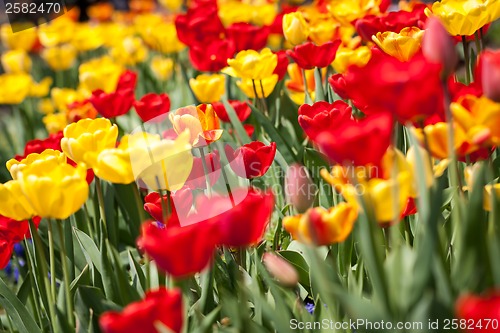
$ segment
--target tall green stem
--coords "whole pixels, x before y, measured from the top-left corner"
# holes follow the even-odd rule
[[[56,294],[56,282],[55,265],[54,244],[53,234],[52,221],[51,219],[48,219],[48,231],[49,253],[50,275],[50,287],[52,300],[54,303],[57,301]]]
[[[68,321],[72,328],[76,325],[74,323],[73,308],[73,301],[71,297],[69,271],[67,262],[66,257],[66,248],[64,240],[63,231],[62,221],[58,220],[57,222],[60,240],[60,245],[61,249],[60,249],[63,272],[64,285],[66,301]]]
[[[101,180],[97,177],[95,178],[96,190],[98,198],[99,209],[101,220],[102,230],[104,238],[107,238],[107,224],[105,212],[105,208]]]

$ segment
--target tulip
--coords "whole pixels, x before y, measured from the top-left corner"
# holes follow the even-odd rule
[[[40,42],[44,47],[48,48],[57,46],[66,43],[70,42],[73,37],[75,30],[76,23],[69,18],[63,15],[51,21],[47,24],[40,25],[38,29],[38,35]]]
[[[313,181],[312,181],[306,168],[300,164],[294,163],[287,169],[285,180],[285,192],[288,202],[294,206],[300,213],[304,212],[311,207],[315,199],[317,187]]]
[[[305,69],[312,69],[315,67],[322,68],[327,67],[334,61],[336,54],[337,50],[341,43],[340,39],[333,42],[329,42],[324,44],[320,46],[317,46],[310,42],[297,46],[292,50],[288,50],[287,53],[297,64],[300,68]]]
[[[314,244],[319,246],[342,242],[348,237],[351,232],[358,215],[356,207],[346,203],[341,203],[327,210],[322,207],[317,207],[308,209],[305,214],[294,216],[288,216],[283,219],[283,227],[291,234],[294,239],[307,244]]]
[[[112,58],[116,60],[120,64],[129,66],[133,66],[146,60],[148,56],[148,49],[143,43],[141,38],[137,37],[128,36],[123,40],[121,44],[115,45],[110,51]]]
[[[344,25],[348,25],[357,19],[362,18],[370,14],[376,15],[384,11],[387,7],[390,2],[382,0],[369,1],[363,0],[341,0],[330,3],[327,7],[329,11],[337,21]]]
[[[188,129],[191,137],[190,141],[193,146],[202,146],[218,140],[220,139],[223,130],[221,130],[219,120],[213,108],[210,104],[201,104],[197,106],[189,106],[178,109],[174,112],[169,113],[169,118],[176,132],[181,133]]]
[[[392,135],[393,123],[392,117],[386,113],[382,113],[372,116],[370,116],[360,121],[350,120],[334,130],[328,130],[318,135],[315,140],[321,149],[331,160],[341,164],[348,162],[356,166],[361,166],[369,164],[378,165],[390,144]],[[377,140],[372,139],[377,136]]]
[[[32,217],[36,214],[35,210],[24,194],[20,182],[16,180],[12,180],[0,185],[0,215],[5,216],[11,218],[15,220],[24,220],[28,219]]]
[[[351,119],[352,108],[346,103],[339,100],[331,104],[324,101],[320,101],[313,104],[312,105],[304,104],[299,107],[298,114],[298,122],[308,137],[314,140],[321,132],[336,129]]]
[[[233,171],[240,177],[249,179],[262,176],[267,172],[274,160],[276,149],[276,143],[272,142],[267,146],[263,143],[259,141],[255,141],[244,145],[235,150],[230,145],[226,145],[225,149],[226,155]]]
[[[500,315],[498,309],[500,305],[500,293],[497,291],[491,291],[482,296],[478,295],[466,294],[459,297],[455,304],[455,311],[458,318],[467,322],[482,323],[490,322],[492,323],[500,321]],[[473,332],[493,333],[498,331],[498,327],[495,325],[490,325],[486,326],[485,324],[479,328],[479,326],[474,326]]]
[[[159,56],[154,56],[156,57],[153,57],[150,63],[150,67],[153,73],[156,77],[158,79],[162,81],[166,81],[167,80],[171,77],[174,70],[174,63],[172,59]]]
[[[476,70],[476,78],[482,86],[485,96],[490,99],[496,102],[500,102],[500,51],[486,50],[480,54]]]
[[[277,65],[273,72],[273,74],[279,75],[278,76],[278,81],[282,80],[285,76],[287,72],[288,64],[289,66],[289,61],[285,51],[284,50],[280,50],[280,51],[274,53],[277,55]]]
[[[80,101],[76,101],[68,105],[67,106],[66,116],[69,123],[78,121],[82,119],[95,119],[97,116],[97,111],[89,100],[87,99]]]
[[[244,79],[259,80],[263,80],[272,76],[277,64],[278,58],[276,54],[272,53],[270,49],[266,48],[259,52],[252,50],[247,50],[239,52],[234,59],[229,59],[227,60],[229,67],[224,69],[223,72],[232,76]]]
[[[81,64],[79,67],[79,74],[80,88],[89,92],[90,93],[93,91],[100,89],[107,93],[109,93],[115,90],[119,79],[123,71],[123,66],[116,64],[108,55],[100,58],[96,58]]]
[[[484,191],[483,208],[487,211],[493,211],[492,207],[500,200],[500,184],[498,183],[497,183],[493,185],[487,185],[484,187]]]
[[[158,328],[163,326],[165,331],[176,333],[180,333],[182,329],[184,315],[182,294],[179,289],[169,290],[161,286],[158,290],[146,292],[143,300],[132,303],[125,307],[122,312],[118,312],[110,311],[105,313],[100,317],[99,322],[101,328],[104,333],[118,333],[133,332],[154,333],[160,332]]]
[[[47,96],[49,92],[52,85],[53,81],[51,77],[46,77],[41,80],[41,81],[37,83],[37,82],[33,81],[31,85],[30,90],[28,95],[31,97],[35,97],[39,98]]]
[[[61,147],[63,152],[74,161],[78,163],[85,163],[89,167],[93,167],[87,163],[94,160],[95,156],[105,149],[114,148],[115,146],[118,134],[118,129],[116,125],[112,125],[108,119],[104,118],[99,118],[95,119],[83,119],[64,128],[64,136],[61,141]]]
[[[432,9],[425,8],[425,14],[429,17],[433,15],[437,16],[441,21],[448,32],[453,36],[469,36],[474,34],[478,30],[490,22],[490,13],[488,9],[489,5],[481,0],[466,0],[462,1],[450,0],[441,0],[443,1],[433,3]]]
[[[10,159],[6,164],[7,169],[10,173],[13,179],[17,180],[18,173],[23,171],[26,167],[41,160],[52,160],[59,164],[66,164],[66,156],[60,151],[51,149],[47,149],[39,153],[33,153],[20,160],[14,159]]]
[[[235,45],[232,40],[224,39],[217,39],[207,45],[205,44],[196,44],[189,48],[189,57],[194,68],[200,71],[205,71],[216,72],[221,70],[227,66],[229,58],[233,57],[235,50]]]
[[[90,97],[90,101],[94,107],[103,117],[110,118],[114,118],[128,113],[134,102],[134,91],[130,89],[122,89],[110,93],[106,93],[101,90],[97,90],[92,92],[92,96]]]
[[[83,93],[79,91],[67,88],[53,88],[51,91],[51,96],[53,103],[57,110],[64,112],[68,111],[68,105],[69,105],[75,102],[85,100]]]
[[[68,124],[67,118],[66,114],[62,113],[53,113],[47,115],[42,118],[42,121],[44,124],[48,133],[50,134],[54,134],[59,132],[63,130]]]
[[[156,221],[166,224],[172,215],[176,215],[181,218],[187,216],[191,209],[193,204],[193,197],[192,190],[187,187],[183,187],[183,188],[169,194],[169,196],[165,195],[161,196],[158,192],[150,192],[144,199],[144,210],[150,214]],[[165,209],[169,207],[171,211],[168,215]],[[170,222],[172,222],[176,219],[171,219]],[[168,226],[173,227],[170,223]],[[178,223],[176,226],[180,226]]]
[[[222,10],[218,12],[218,4],[211,2],[205,2],[190,7],[186,14],[177,15],[175,19],[175,26],[179,40],[183,43],[190,46],[191,48],[195,45],[199,45],[210,46],[211,43],[217,40],[221,41],[221,36],[226,32],[220,19],[222,12]],[[242,11],[240,11],[240,20],[237,22],[244,22]]]
[[[12,51],[7,51],[1,55],[1,62],[2,66],[6,73],[18,74],[19,73],[29,73],[31,69],[32,62],[29,56],[25,51],[21,50],[10,50]]]
[[[168,54],[175,53],[179,52],[185,49],[186,45],[180,41],[177,35],[176,30],[174,23],[170,22],[159,22],[161,23],[150,25],[146,25],[145,28],[140,27],[141,30],[139,32],[147,45],[152,49],[164,54]]]
[[[148,93],[139,100],[133,103],[135,109],[140,118],[145,122],[152,121],[154,122],[163,120],[163,117],[159,117],[165,114],[170,111],[170,100],[169,96],[165,93],[160,94]]]
[[[430,17],[427,21],[425,28],[425,34],[422,41],[422,50],[425,57],[431,62],[441,64],[443,67],[443,76],[448,77],[454,70],[458,62],[458,55],[455,48],[455,44],[452,38],[446,30],[440,20],[434,17]]]
[[[18,23],[13,23],[11,24],[3,24],[0,28],[0,39],[5,47],[12,50],[22,50],[28,52],[32,49],[35,44],[37,40],[37,29],[32,26],[22,26]]]
[[[69,165],[65,163],[61,164],[53,159],[41,159],[25,167],[17,175],[19,184],[25,197],[31,205],[38,216],[49,218],[65,219],[80,209],[87,199],[89,190],[86,180],[86,169],[80,165],[75,167]]]
[[[314,70],[305,70],[305,81],[304,78],[303,73],[299,66],[295,63],[291,63],[293,64],[289,64],[287,70],[290,77],[290,80],[285,81],[285,85],[290,94],[290,97],[295,104],[301,105],[305,103],[305,91],[307,86],[308,93],[313,101],[315,98],[315,83]]]
[[[278,75],[274,74],[269,77],[262,80],[256,82],[250,79],[243,79],[237,82],[237,85],[243,92],[247,97],[252,98],[266,98],[273,92],[276,85],[278,81]],[[254,92],[257,91],[257,96]]]
[[[249,117],[251,113],[251,109],[247,102],[244,102],[236,100],[229,100],[228,102],[234,110],[239,120],[243,123]],[[212,105],[219,119],[224,122],[230,123],[230,119],[228,115],[225,107],[222,102],[216,102],[211,104]]]
[[[314,19],[309,22],[309,39],[313,42],[318,45],[322,45],[326,43],[331,42],[334,38],[336,32],[340,33],[341,25],[332,18],[334,17],[328,17],[324,19]]]
[[[235,51],[237,52],[250,49],[255,50],[260,50],[266,46],[268,37],[270,32],[269,27],[265,26],[261,27],[252,25],[248,23],[243,22],[239,22],[228,26],[226,30],[228,38],[234,40],[235,44]]]
[[[138,76],[136,72],[126,69],[128,70],[123,71],[119,77],[118,81],[116,85],[116,91],[130,89],[130,90],[134,90],[136,86],[137,82],[137,76]]]
[[[295,268],[287,261],[280,256],[267,252],[262,256],[262,260],[266,268],[272,276],[276,278],[282,285],[290,287],[296,286],[298,282],[299,278],[298,274]]]
[[[293,45],[298,45],[306,41],[309,35],[309,29],[308,25],[303,16],[302,12],[294,12],[283,15],[283,33],[287,41],[288,41]]]
[[[29,75],[21,73],[22,74],[0,74],[0,104],[19,104],[28,96],[32,83],[32,79]]]
[[[43,50],[41,56],[47,63],[52,70],[59,71],[66,70],[72,67],[76,59],[77,51],[72,45],[68,44],[64,44],[64,45],[47,48]]]
[[[225,91],[225,76],[221,74],[215,74],[209,75],[205,74],[201,74],[196,77],[196,79],[190,79],[189,84],[192,90],[199,102],[204,103],[209,103],[216,102],[220,100]]]
[[[366,65],[370,59],[371,55],[371,49],[365,46],[361,46],[354,49],[344,47],[340,47],[337,52],[335,59],[332,64],[333,67],[337,73],[345,73],[350,65],[354,65],[358,67],[362,67]]]
[[[55,109],[51,99],[49,98],[44,98],[40,100],[39,101],[37,105],[37,111],[41,113],[46,115],[51,114],[55,112]]]
[[[75,25],[75,29],[70,41],[73,46],[80,52],[86,52],[94,50],[100,47],[104,44],[103,32],[99,26],[91,25],[87,23]]]
[[[207,187],[207,183],[206,178],[208,177],[210,187],[216,184],[220,176],[221,170],[220,156],[218,151],[215,151],[205,155],[205,163],[207,170],[203,167],[202,157],[193,157],[193,166],[190,174],[186,182],[187,186],[192,189],[204,189]]]
[[[154,135],[142,132],[135,133],[128,137],[128,144],[130,157],[130,161],[135,179],[146,184],[148,188],[156,190],[167,190],[174,191],[182,188],[191,171],[193,163],[193,158],[191,152],[190,136],[189,131],[184,131],[173,139],[160,139],[160,135]]]
[[[202,271],[211,263],[218,238],[217,231],[213,224],[202,222],[185,226],[169,228],[159,228],[150,222],[146,222],[142,228],[142,233],[137,242],[138,247],[154,260],[158,268],[174,277],[179,278],[186,277]],[[166,225],[171,225],[169,220]]]
[[[424,35],[424,31],[416,27],[403,28],[399,33],[389,32],[377,33],[376,36],[372,36],[372,40],[382,50],[387,54],[392,56],[401,61],[408,61],[420,50],[422,39]]]

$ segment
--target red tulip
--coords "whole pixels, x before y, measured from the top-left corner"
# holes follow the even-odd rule
[[[215,196],[210,198],[202,197],[198,200],[197,205],[198,211],[211,217],[207,222],[215,226],[219,237],[218,244],[231,247],[243,247],[255,245],[262,239],[274,208],[274,197],[271,191],[262,192],[253,188],[249,189],[241,189],[233,191],[230,197]]]
[[[117,84],[116,91],[120,90],[129,89],[134,90],[137,82],[137,73],[133,71],[129,70],[125,70],[120,76]]]
[[[230,145],[226,145],[225,152],[233,171],[240,177],[249,179],[261,176],[265,174],[271,165],[274,159],[276,151],[276,143],[272,141],[268,147],[264,143],[257,141],[253,141],[252,143],[246,144],[235,150]]]
[[[326,43],[320,46],[318,46],[310,42],[295,46],[294,50],[288,50],[287,53],[297,64],[300,68],[305,69],[313,69],[314,67],[323,68],[329,66],[335,59],[337,51],[341,43],[340,39],[335,41]]]
[[[145,333],[157,333],[158,331],[155,325],[159,323],[165,326],[171,331],[177,333],[181,332],[183,323],[183,315],[184,317],[182,294],[178,289],[173,290],[169,290],[161,286],[158,290],[147,292],[143,300],[129,304],[122,312],[116,312],[112,311],[104,313],[99,320],[100,326],[104,333],[134,333],[138,332]]]
[[[364,166],[370,164],[378,166],[383,156],[390,144],[393,125],[392,115],[385,113],[380,113],[366,118],[359,121],[353,120],[347,121],[341,126],[333,130],[328,130],[320,134],[316,137],[316,141],[321,149],[331,160],[340,164],[347,162],[351,163],[355,166]]]
[[[283,36],[283,19],[284,15],[293,12],[297,11],[300,7],[298,6],[292,6],[285,3],[284,3],[280,5],[281,9],[281,12],[276,15],[274,20],[272,24],[270,26],[270,32],[271,34],[275,34]]]
[[[473,325],[472,328],[467,330],[467,332],[476,332],[489,333],[498,332],[500,317],[500,291],[494,291],[484,296],[470,295],[464,295],[458,299],[455,306],[457,317],[460,319],[464,319],[475,324],[480,323],[483,325],[481,326]],[[489,323],[488,327],[485,323]]]
[[[413,215],[417,213],[417,208],[415,204],[415,200],[414,199],[410,197],[407,201],[407,204],[402,214],[401,215],[401,219],[403,219],[405,217]]]
[[[170,201],[168,200],[168,196],[164,194],[163,199],[158,192],[150,192],[144,199],[144,210],[150,214],[155,220],[164,224],[168,222],[178,222],[174,225],[169,224],[168,227],[179,226],[178,219],[172,219],[168,221],[171,215],[179,215],[183,217],[187,216],[192,207],[193,197],[191,189],[187,187],[183,187],[182,189],[170,193]],[[164,205],[170,205],[165,208],[170,207],[171,211],[170,215],[163,211],[164,209]]]
[[[191,47],[194,45],[208,45],[215,40],[219,40],[225,33],[225,30],[218,16],[218,10],[216,2],[204,2],[202,3],[192,4],[185,15],[178,15],[175,19],[175,24],[179,40],[183,43]]]
[[[478,62],[476,68],[475,73],[476,79],[482,87],[485,96],[494,101],[500,102],[500,50],[485,50],[480,54]]]
[[[248,23],[240,22],[242,23],[235,23],[226,28],[228,38],[233,39],[235,46],[235,51],[237,52],[250,49],[259,50],[265,47],[267,43],[267,39],[269,35],[270,31],[269,27],[267,26],[260,27],[252,25]]]
[[[229,103],[233,108],[239,120],[243,122],[250,116],[251,112],[251,108],[246,102],[237,100],[230,100]],[[225,107],[222,102],[216,102],[211,104],[212,105],[217,115],[221,121],[225,122],[230,123],[230,120]]]
[[[424,14],[425,4],[416,4],[411,12],[402,10],[394,12],[391,12],[377,16],[373,15],[368,15],[363,18],[356,20],[355,25],[356,30],[361,37],[366,41],[372,41],[372,36],[377,34],[377,32],[383,32],[390,31],[398,33],[405,27],[409,27],[416,26],[422,29],[428,17]]]
[[[273,74],[277,74],[278,76],[278,80],[282,80],[286,74],[289,63],[289,61],[285,51],[284,50],[280,50],[280,51],[275,52],[278,58],[277,66],[274,70]]]
[[[170,110],[170,101],[169,96],[165,93],[160,94],[148,93],[139,100],[134,102],[134,106],[137,113],[142,120],[146,122],[169,112]]]
[[[134,91],[131,89],[121,89],[111,93],[106,93],[101,90],[97,90],[92,92],[92,96],[90,97],[90,101],[99,114],[107,118],[114,118],[125,114],[129,111],[133,104],[135,99],[134,95]]]
[[[402,62],[393,57],[386,55],[377,49],[373,49],[370,61],[362,68],[355,66],[349,67],[346,73],[341,76],[335,74],[329,81],[333,88],[340,96],[350,98],[356,107],[360,108],[365,114],[371,114],[383,112],[390,112],[403,124],[410,122],[419,123],[434,114],[444,115],[444,95],[441,80],[441,65],[428,62],[422,53],[418,53],[407,62]]]
[[[191,172],[185,184],[192,189],[203,189],[207,188],[205,172],[202,161],[202,157],[193,157],[193,164]],[[219,151],[215,151],[205,155],[205,160],[210,186],[213,186],[218,180],[220,176],[221,170]]]
[[[30,238],[31,236],[29,228],[29,221],[17,221],[0,215],[0,269],[5,268],[10,260],[13,250],[15,244],[22,241],[25,237]],[[40,222],[40,217],[34,217],[33,221],[37,229]]]
[[[458,101],[462,97],[466,95],[472,95],[478,97],[484,94],[480,83],[476,81],[473,82],[468,85],[462,83],[455,80],[453,76],[450,76],[448,83],[448,89],[451,97],[451,101],[454,102]]]
[[[209,265],[212,259],[215,247],[219,239],[217,232],[213,224],[201,222],[184,226],[169,228],[161,228],[150,222],[146,222],[142,228],[142,233],[137,242],[138,247],[154,260],[160,269],[175,277],[179,278],[189,276],[201,271]],[[170,220],[178,216],[170,218],[166,225],[171,225]]]
[[[218,39],[212,41],[208,44],[203,43],[195,44],[189,49],[189,54],[191,62],[194,68],[200,71],[216,72],[227,66],[227,59],[232,58],[235,52],[235,48],[234,41],[227,39]]]
[[[351,118],[352,109],[346,102],[339,100],[331,104],[324,101],[317,102],[312,105],[305,104],[299,107],[298,114],[298,122],[308,137],[314,140],[318,134],[323,131],[336,128],[340,126]]]
[[[422,51],[424,55],[430,62],[442,65],[443,67],[443,77],[447,77],[453,72],[458,63],[458,55],[455,48],[455,43],[453,39],[439,19],[435,17],[430,17],[427,21],[425,27],[425,33],[422,42]]]

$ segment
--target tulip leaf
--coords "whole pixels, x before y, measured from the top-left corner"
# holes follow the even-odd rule
[[[228,101],[226,97],[223,97],[222,102],[225,108],[231,123],[235,130],[238,136],[242,142],[244,144],[248,143],[252,141],[245,130],[234,109]]]
[[[132,281],[136,284],[137,291],[141,294],[143,294],[146,290],[146,278],[142,269],[140,265],[137,261],[132,254],[131,250],[127,251],[128,256],[131,274]]]
[[[0,277],[0,304],[6,311],[8,315],[11,319],[13,323],[20,332],[24,333],[41,333],[40,329],[31,315],[28,311],[26,307],[17,297],[11,290],[4,282]]]
[[[299,283],[305,288],[308,293],[310,293],[310,289],[309,266],[306,261],[300,253],[295,251],[286,250],[277,252],[277,254],[283,258],[293,266],[297,272],[299,277]]]
[[[94,266],[98,272],[102,274],[102,265],[101,254],[99,250],[93,240],[86,234],[82,231],[76,228],[73,228],[74,232],[81,247],[88,264]]]

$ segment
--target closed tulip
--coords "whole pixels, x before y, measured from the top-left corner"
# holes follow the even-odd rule
[[[312,206],[316,196],[317,187],[312,180],[306,168],[299,164],[295,163],[289,167],[286,173],[285,184],[285,188],[284,188],[287,200],[291,204],[301,213],[305,211]]]
[[[444,27],[440,20],[435,17],[431,17],[426,21],[425,34],[422,41],[422,50],[424,55],[429,61],[443,65],[443,75],[446,77],[453,72],[458,62],[458,56],[453,39]]]
[[[13,23],[11,24],[3,24],[0,28],[0,39],[2,43],[6,48],[14,50],[22,50],[27,52],[31,50],[35,44],[37,40],[37,29],[33,25],[29,26],[22,26],[18,23]]]
[[[78,163],[85,163],[90,168],[93,166],[88,164],[94,160],[94,156],[98,154],[105,149],[114,148],[115,146],[118,134],[118,129],[116,125],[112,125],[108,119],[104,118],[98,118],[96,119],[83,119],[64,128],[64,136],[61,141],[61,147],[63,152],[74,161]]]
[[[151,59],[150,66],[151,69],[156,78],[162,81],[164,81],[170,78],[171,77],[174,70],[174,63],[172,59],[164,57],[158,56],[156,56]]]
[[[28,96],[32,83],[32,79],[29,75],[22,73],[18,74],[4,74],[0,75],[0,104],[19,104]]]
[[[486,185],[484,188],[484,193],[483,206],[486,211],[492,211],[492,207],[498,202],[500,201],[500,183],[495,183],[497,184],[490,185]]]
[[[280,256],[269,252],[263,254],[262,259],[265,266],[269,273],[274,277],[283,285],[291,287],[297,285],[299,278],[298,274],[295,268],[287,261]]]
[[[334,61],[336,54],[337,50],[341,43],[340,39],[333,42],[328,42],[322,45],[318,46],[310,42],[297,46],[292,50],[288,50],[287,53],[297,64],[300,68],[305,69],[322,68],[327,67]]]
[[[299,107],[298,114],[298,122],[308,137],[314,140],[321,132],[336,129],[351,119],[352,108],[348,104],[340,100],[333,103],[329,103],[324,101],[320,101],[313,104],[312,105],[304,104]]]
[[[126,114],[131,108],[135,100],[134,93],[133,89],[121,89],[110,93],[106,93],[101,90],[97,90],[92,92],[92,96],[90,97],[90,101],[96,110],[104,117],[109,118],[114,118]]]
[[[4,52],[1,56],[1,62],[2,66],[6,73],[11,73],[15,74],[20,73],[29,73],[31,69],[32,62],[29,56],[25,51],[21,50],[13,50]]]
[[[49,67],[55,71],[67,70],[72,67],[75,61],[77,55],[77,51],[72,45],[68,44],[64,44],[60,46],[55,46],[48,48],[44,49],[41,54],[42,57],[49,66]]]
[[[234,172],[240,177],[249,179],[262,176],[267,172],[274,160],[276,149],[276,142],[271,142],[268,146],[259,141],[254,141],[240,147],[235,150],[229,145],[226,146],[225,151],[231,167]]]
[[[143,122],[153,121],[155,122],[163,120],[165,118],[160,116],[165,114],[169,112],[171,104],[169,96],[165,93],[159,94],[149,93],[145,95],[139,100],[136,100],[133,105],[137,113]]]
[[[484,93],[486,97],[496,102],[500,103],[500,51],[494,50],[485,50],[479,56],[476,68],[476,79],[482,86]]]
[[[309,35],[309,27],[303,16],[302,12],[294,12],[283,15],[283,33],[287,41],[294,45],[298,45],[306,41]]]
[[[283,219],[283,227],[291,234],[293,238],[303,243],[312,244],[319,246],[332,244],[342,242],[348,237],[351,232],[358,215],[356,206],[346,203],[341,203],[327,210],[322,207],[317,207],[309,209],[302,215],[292,216],[288,216]]]
[[[95,58],[83,63],[79,67],[79,75],[80,89],[88,91],[89,95],[93,91],[100,89],[107,93],[115,91],[119,79],[123,71],[123,67],[112,60],[108,55],[100,58]]]
[[[219,101],[225,91],[225,76],[221,74],[214,74],[210,75],[206,74],[201,74],[194,79],[190,79],[189,84],[192,90],[199,102],[204,103],[210,103]]]

